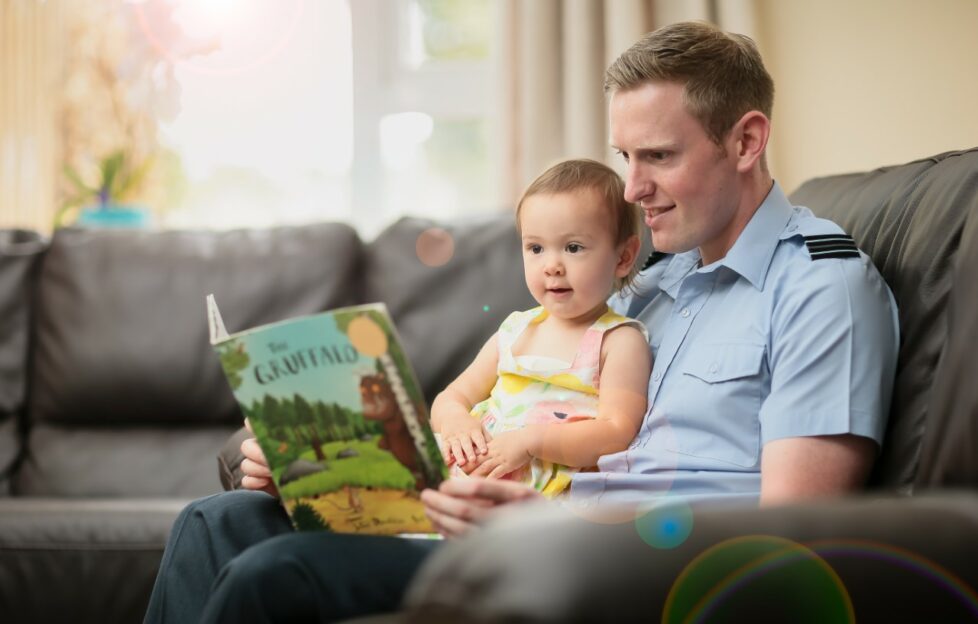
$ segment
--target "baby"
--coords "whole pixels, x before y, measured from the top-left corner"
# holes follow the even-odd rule
[[[634,276],[639,246],[639,214],[634,205],[624,201],[624,183],[609,167],[592,160],[569,160],[548,169],[528,187],[518,205],[515,221],[522,241],[525,281],[539,307],[509,315],[467,368],[432,402],[431,419],[433,429],[440,434],[445,461],[458,473],[522,480],[550,498],[565,491],[575,470],[595,466],[600,456],[624,450],[635,436],[645,414],[651,359],[645,326],[609,310],[606,301],[612,293],[627,286]]]

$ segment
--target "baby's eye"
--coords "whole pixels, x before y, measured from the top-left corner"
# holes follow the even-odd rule
[[[567,252],[573,254],[578,253],[583,250],[583,246],[577,243],[570,243],[565,248]]]
[[[529,244],[526,248],[529,252],[533,254],[537,254],[541,253],[543,249],[541,245],[537,244]]]

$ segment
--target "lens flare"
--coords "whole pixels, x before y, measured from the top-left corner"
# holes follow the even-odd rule
[[[640,516],[635,519],[636,531],[645,543],[659,549],[672,549],[682,544],[687,539],[693,528],[693,514],[689,505],[682,501],[659,506]]]
[[[899,567],[914,573],[943,589],[950,595],[957,599],[958,603],[974,618],[978,619],[978,593],[953,573],[939,564],[907,549],[867,540],[846,539],[830,539],[810,542],[808,546],[827,560],[835,560],[841,558],[869,558]]]
[[[208,32],[207,41],[235,40],[241,44],[234,52],[224,50],[222,54],[213,54],[210,44],[206,45],[206,57],[200,60],[193,59],[173,38],[172,28],[157,23],[165,0],[148,0],[130,5],[138,25],[147,42],[160,55],[174,64],[178,62],[188,70],[208,75],[228,75],[244,73],[277,57],[292,41],[300,20],[306,11],[305,0],[292,0],[289,12],[279,5],[270,8],[253,2],[214,0],[179,3],[176,8],[190,29]]]
[[[765,614],[756,614],[758,618],[775,622],[772,618],[795,622],[855,622],[854,610],[848,593],[835,570],[809,547],[783,538],[770,536],[745,536],[724,541],[710,548],[691,562],[675,581],[664,606],[662,623],[724,621],[751,621],[750,609],[763,603]]]
[[[435,268],[446,264],[453,258],[455,245],[451,234],[442,228],[429,228],[419,235],[416,242],[416,255],[424,265]]]

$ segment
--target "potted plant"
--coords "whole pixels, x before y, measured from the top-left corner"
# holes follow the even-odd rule
[[[92,183],[86,182],[72,166],[66,165],[63,172],[74,188],[74,194],[68,197],[55,217],[55,227],[62,226],[73,220],[76,225],[99,227],[144,227],[150,224],[150,213],[148,208],[132,203],[153,163],[152,158],[148,158],[137,164],[132,163],[125,150],[117,150],[101,160],[97,169],[97,179]]]

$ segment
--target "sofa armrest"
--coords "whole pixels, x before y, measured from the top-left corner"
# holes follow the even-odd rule
[[[440,621],[601,622],[613,615],[615,620],[710,621],[795,621],[801,614],[818,615],[813,621],[827,621],[839,615],[861,621],[963,621],[978,615],[978,495],[974,491],[908,499],[862,497],[778,508],[696,509],[673,507],[675,511],[614,524],[591,523],[558,508],[534,506],[505,516],[476,535],[443,548],[424,564],[406,598],[407,621]],[[681,535],[691,529],[683,543],[668,548],[669,536]]]
[[[220,481],[225,491],[240,489],[243,475],[240,467],[244,457],[240,449],[241,443],[251,435],[246,428],[242,427],[230,436],[221,449],[217,457]]]

